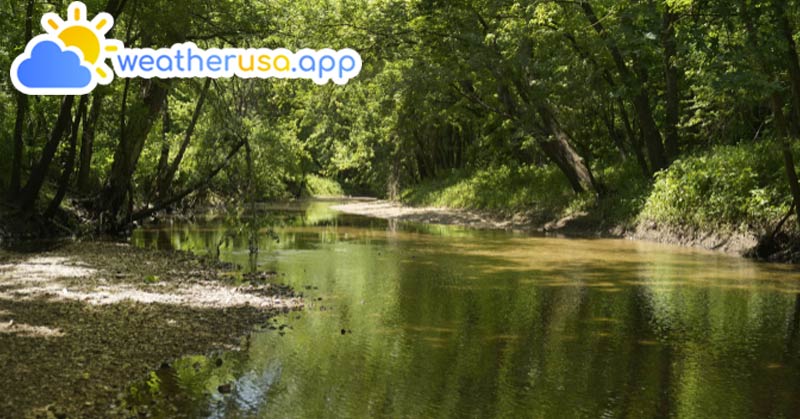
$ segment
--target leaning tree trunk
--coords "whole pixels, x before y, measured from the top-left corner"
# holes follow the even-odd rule
[[[22,163],[24,151],[24,145],[23,134],[25,121],[28,111],[28,96],[20,92],[16,92],[16,116],[13,137],[12,171],[11,171],[9,192],[12,199],[20,192],[21,183]],[[26,8],[26,15],[24,41],[27,45],[32,36],[32,18],[35,0],[28,0]]]
[[[68,190],[69,184],[74,168],[79,127],[86,111],[88,96],[84,94],[79,102],[78,109],[73,120],[70,135],[69,147],[67,153],[67,158],[58,186],[57,191],[50,203],[44,215],[45,218],[51,218],[59,208]]]
[[[582,1],[580,5],[590,24],[605,43],[625,85],[632,92],[634,109],[640,127],[647,151],[651,169],[657,171],[668,167],[668,162],[660,134],[651,109],[649,95],[644,85],[628,67],[622,54],[613,40],[597,17],[589,1]]]
[[[539,141],[540,146],[549,159],[555,163],[566,177],[574,191],[578,193],[590,190],[601,192],[592,175],[591,171],[583,159],[572,146],[570,142],[570,137],[558,122],[552,110],[548,105],[539,105],[537,110],[548,138]]]
[[[65,133],[68,129],[71,122],[71,109],[74,102],[74,96],[65,96],[62,101],[57,120],[44,147],[42,154],[38,163],[33,170],[26,185],[21,191],[18,202],[20,208],[24,211],[30,211],[34,208],[54,156]]]
[[[652,176],[646,159],[642,151],[642,141],[639,140],[640,136],[636,134],[632,127],[623,99],[618,96],[616,100],[620,109],[620,114],[625,132],[643,175],[646,177]],[[599,63],[585,49],[581,48],[574,36],[568,33],[562,34],[569,42],[572,47],[581,58],[590,62],[596,70],[601,71],[604,80],[611,90],[616,90],[617,86],[609,70]],[[613,111],[613,101],[610,105]]]
[[[209,90],[211,85],[211,79],[207,78],[204,84],[194,110],[189,124],[184,134],[184,138],[179,148],[177,153],[172,162],[166,169],[158,183],[158,196],[160,200],[167,196],[174,177],[178,170],[190,143],[195,129],[200,116]]]
[[[168,81],[152,79],[141,82],[144,92],[140,103],[129,111],[130,117],[124,125],[120,140],[114,154],[114,158],[108,182],[101,196],[101,205],[111,225],[116,225],[127,195],[145,141],[152,127],[155,120],[160,113],[168,90]]]

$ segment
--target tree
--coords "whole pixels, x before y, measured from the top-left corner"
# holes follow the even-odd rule
[[[16,96],[16,119],[13,136],[13,145],[12,168],[10,179],[9,193],[12,198],[19,192],[21,185],[21,177],[24,148],[23,132],[28,110],[28,96],[17,91]],[[28,0],[26,7],[25,18],[25,25],[24,42],[27,43],[32,37],[32,18],[34,10],[34,0]]]

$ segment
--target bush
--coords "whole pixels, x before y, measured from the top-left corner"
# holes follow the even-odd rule
[[[635,222],[644,205],[651,190],[651,183],[649,179],[643,176],[641,169],[632,158],[626,162],[594,171],[606,189],[606,194],[597,202],[595,207],[582,209],[592,214],[599,224],[606,225],[619,225],[632,226]],[[590,200],[589,205],[595,202]]]
[[[306,176],[306,186],[305,191],[309,196],[316,197],[340,197],[345,195],[343,189],[339,183],[334,180],[311,174]]]
[[[554,167],[525,166],[516,168],[503,165],[496,167],[479,170],[473,173],[458,171],[441,180],[427,182],[403,191],[401,200],[409,204],[455,208],[487,210],[508,214],[519,211],[531,211],[547,216],[552,216],[568,205],[571,199],[575,196],[561,173]]]
[[[640,219],[704,229],[718,229],[739,230],[764,229],[787,212],[790,203],[779,145],[770,140],[754,144],[727,146],[718,146],[707,152],[675,161],[668,169],[657,174],[653,189],[644,206]]]

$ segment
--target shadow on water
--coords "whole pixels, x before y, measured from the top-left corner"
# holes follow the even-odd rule
[[[400,223],[336,214],[326,201],[291,207],[262,208],[270,223],[257,226],[257,256],[251,257],[252,240],[244,234],[230,234],[236,227],[216,218],[190,224],[170,223],[137,231],[132,240],[138,246],[191,250],[200,253],[219,252],[220,259],[280,273],[283,281],[306,293],[307,311],[276,319],[274,325],[251,335],[242,350],[215,357],[188,357],[132,386],[126,403],[133,409],[146,409],[152,417],[297,417],[790,417],[800,412],[800,273],[789,267],[759,264],[714,253],[619,240],[555,239],[494,231],[475,231],[454,227]]]

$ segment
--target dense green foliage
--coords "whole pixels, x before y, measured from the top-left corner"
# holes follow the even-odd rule
[[[729,227],[762,231],[769,228],[769,223],[783,216],[789,208],[788,189],[785,185],[780,154],[772,141],[763,143],[734,146],[719,146],[701,154],[676,161],[668,171],[657,174],[653,189],[643,209],[642,218],[659,222],[708,229]]]
[[[473,173],[457,172],[442,180],[427,181],[404,190],[401,200],[411,205],[483,210],[507,216],[521,215],[524,222],[544,223],[565,217],[589,215],[599,226],[626,225],[634,224],[650,194],[650,183],[638,174],[638,169],[633,162],[606,167],[600,172],[609,192],[598,199],[591,193],[574,194],[567,183],[553,166],[513,169],[504,167],[479,170]]]
[[[344,196],[344,191],[341,186],[336,181],[311,174],[306,177],[306,190],[307,194],[313,197],[339,197]]]
[[[800,126],[800,67],[796,43],[800,12],[796,0],[662,0],[646,2],[603,0],[517,2],[512,0],[335,0],[313,1],[87,0],[90,16],[103,9],[117,16],[112,35],[130,47],[161,47],[190,40],[203,48],[237,46],[356,49],[365,62],[361,74],[345,86],[317,85],[307,80],[117,80],[82,99],[19,96],[8,82],[0,90],[0,151],[11,157],[0,162],[0,182],[10,211],[59,218],[58,208],[76,208],[102,228],[115,230],[210,191],[238,203],[310,195],[371,195],[405,199],[409,202],[556,216],[585,210],[616,219],[632,219],[644,205],[644,217],[666,222],[698,225],[765,226],[779,218],[800,195],[793,163]],[[11,2],[0,5],[0,66],[6,75],[12,59],[23,50],[26,36],[41,33],[37,19],[45,12],[66,13],[67,0],[48,2]],[[31,18],[31,34],[26,34],[26,15]]]
[[[406,202],[417,205],[488,210],[510,214],[514,212],[532,211],[540,213],[547,219],[554,216],[575,198],[568,185],[555,168],[530,166],[515,168],[500,166],[477,170],[470,174],[456,172],[443,179],[424,183],[404,191],[402,198]]]

